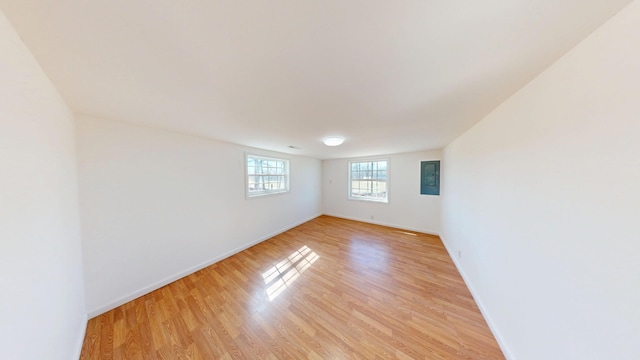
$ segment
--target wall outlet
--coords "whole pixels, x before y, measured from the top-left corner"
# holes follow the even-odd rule
[[[373,221],[374,217],[373,214],[372,216],[371,214],[370,219],[372,219]]]
[[[458,259],[461,259],[461,250],[458,250]]]

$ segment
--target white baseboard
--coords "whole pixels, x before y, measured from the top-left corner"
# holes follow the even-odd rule
[[[318,214],[293,224],[257,239],[249,243],[222,254],[200,264],[186,269],[166,278],[107,304],[88,312],[88,317],[92,318],[102,314],[135,299],[147,294],[193,273],[253,246],[316,218],[323,214]]]
[[[75,355],[72,359],[80,359],[81,354],[87,327],[88,320],[88,316],[84,313],[83,318],[83,319],[81,323],[81,330],[78,338],[77,341],[76,348],[75,346],[76,351]]]
[[[344,219],[367,223],[389,227],[410,231],[422,233],[439,236],[439,232],[427,229],[422,229],[410,227],[402,225],[395,224],[377,221],[364,218],[359,218],[340,215],[327,213],[322,214],[325,215]]]
[[[440,236],[444,246],[470,292],[479,309],[490,329],[507,360],[512,360],[516,358],[512,355],[503,337],[495,325],[484,304],[481,298],[479,297],[468,277],[459,263],[457,258],[447,244],[444,238]]]

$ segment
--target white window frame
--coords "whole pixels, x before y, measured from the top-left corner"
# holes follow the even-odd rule
[[[385,158],[374,158],[370,159],[355,159],[348,161],[348,199],[358,201],[364,201],[380,203],[389,203],[389,195],[390,163],[389,159]],[[386,188],[385,190],[386,196],[385,198],[372,197],[362,196],[353,196],[353,192],[352,185],[353,187],[352,170],[352,164],[357,163],[361,163],[380,162],[382,161],[386,162],[386,180],[385,184]]]
[[[245,173],[245,190],[247,198],[253,198],[272,195],[287,193],[290,191],[290,161],[287,159],[272,157],[245,153],[244,165]],[[249,159],[252,159],[276,162],[281,162],[283,165],[283,174],[256,174],[254,170],[253,174],[249,172]],[[283,177],[284,185],[284,189],[273,189],[253,190],[249,187],[254,183],[250,177],[257,177],[255,176],[264,177]]]

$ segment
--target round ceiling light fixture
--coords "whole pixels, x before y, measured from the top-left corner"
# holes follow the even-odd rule
[[[344,141],[345,140],[344,137],[338,136],[331,136],[323,139],[323,143],[328,146],[337,146],[341,145]]]

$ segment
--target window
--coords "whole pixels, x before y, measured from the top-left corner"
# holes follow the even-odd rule
[[[289,161],[284,159],[271,158],[251,155],[246,155],[246,162],[247,196],[250,197],[289,192]]]
[[[388,160],[374,160],[372,161],[353,161],[349,163],[349,199],[384,202],[388,202]]]

